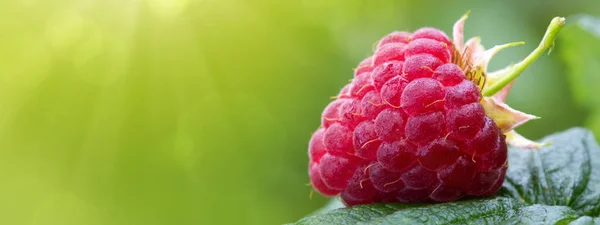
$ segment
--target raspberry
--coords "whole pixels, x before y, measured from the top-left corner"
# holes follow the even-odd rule
[[[462,18],[455,26],[455,34],[460,36],[452,42],[443,31],[433,28],[422,28],[413,33],[403,32],[394,32],[381,39],[373,56],[361,61],[355,70],[354,78],[323,111],[320,128],[312,135],[309,144],[309,173],[313,189],[326,196],[340,195],[347,206],[380,202],[442,202],[451,201],[467,196],[485,196],[494,194],[502,185],[507,169],[507,139],[505,133],[517,136],[511,129],[496,123],[495,117],[522,115],[517,113],[495,115],[499,112],[518,112],[499,102],[492,101],[482,95],[487,65],[485,60],[483,65],[477,64],[477,59],[489,59],[499,48],[494,48],[487,52],[469,52],[482,49],[475,40],[462,49]],[[526,121],[515,117],[519,125]]]
[[[443,32],[430,28],[418,30],[408,42],[409,33],[393,33],[385,37],[372,58],[368,58],[359,64],[355,78],[349,86],[349,95],[332,102],[323,112],[322,127],[314,133],[309,146],[312,166],[311,173],[317,174],[315,189],[322,194],[342,193],[342,197],[348,205],[376,202],[373,198],[379,193],[394,193],[394,198],[409,201],[448,201],[472,193],[476,195],[487,192],[495,185],[498,178],[485,180],[482,174],[501,174],[506,160],[506,145],[501,145],[502,135],[493,121],[486,116],[482,106],[478,102],[481,94],[477,86],[466,78],[464,71],[452,62],[450,41]],[[407,197],[402,194],[422,191],[429,188],[428,193]],[[313,170],[314,164],[319,166],[320,174]],[[374,58],[374,65],[369,64]]]

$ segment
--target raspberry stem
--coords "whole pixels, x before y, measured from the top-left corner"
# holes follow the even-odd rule
[[[502,89],[510,83],[516,78],[531,64],[549,48],[551,52],[554,45],[554,41],[557,35],[564,26],[565,24],[565,18],[561,17],[555,17],[551,22],[547,29],[545,34],[542,40],[536,49],[528,55],[525,59],[509,68],[501,77],[498,81],[484,90],[482,94],[487,97],[492,96]]]

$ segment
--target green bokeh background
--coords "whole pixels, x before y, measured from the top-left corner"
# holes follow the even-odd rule
[[[535,47],[552,17],[584,13],[600,16],[600,1],[480,1],[392,1],[304,0],[294,1],[262,0],[4,0],[0,2],[0,182],[0,224],[55,225],[152,224],[280,224],[294,221],[324,204],[326,199],[317,195],[309,198],[306,149],[309,136],[319,125],[320,113],[330,99],[352,76],[352,69],[361,60],[372,53],[371,45],[392,30],[413,30],[423,26],[438,27],[450,34],[452,24],[469,9],[473,11],[466,25],[466,36],[480,35],[486,47],[516,41],[526,41],[526,45],[500,52],[491,65],[493,70],[518,61]],[[524,135],[535,138],[573,126],[587,124],[589,109],[576,104],[559,55],[555,53],[541,58],[524,73],[507,100],[513,107],[544,118],[519,128]]]

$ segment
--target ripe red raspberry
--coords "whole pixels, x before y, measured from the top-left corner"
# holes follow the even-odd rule
[[[342,200],[348,205],[382,202],[416,202],[429,201],[442,202],[455,200],[465,196],[484,196],[494,194],[502,185],[507,167],[507,141],[505,133],[520,137],[511,129],[533,117],[511,109],[503,103],[503,98],[491,99],[482,97],[482,89],[489,84],[480,82],[485,79],[487,63],[493,54],[508,45],[491,49],[492,53],[479,51],[483,49],[477,39],[469,40],[463,49],[462,26],[465,16],[455,26],[454,43],[442,31],[432,28],[422,28],[413,33],[403,32],[393,32],[382,39],[377,46],[374,55],[363,60],[355,70],[354,78],[324,110],[322,115],[321,126],[312,136],[309,146],[309,173],[313,188],[325,196],[341,195]],[[513,123],[495,123],[495,117],[515,119]]]

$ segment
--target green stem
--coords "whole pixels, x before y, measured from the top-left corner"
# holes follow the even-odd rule
[[[555,17],[551,22],[547,29],[545,34],[542,40],[536,49],[528,55],[525,59],[511,67],[500,79],[490,86],[486,88],[483,92],[483,96],[492,96],[502,89],[521,74],[522,72],[549,48],[553,47],[555,38],[560,31],[565,25],[565,18],[561,17]]]

